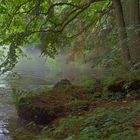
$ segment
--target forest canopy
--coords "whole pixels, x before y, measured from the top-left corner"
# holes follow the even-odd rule
[[[39,47],[43,55],[53,57],[61,50],[66,47],[75,47],[82,51],[94,49],[92,48],[97,47],[107,47],[111,48],[115,53],[114,58],[122,58],[119,60],[126,69],[129,69],[133,66],[139,62],[140,46],[140,5],[139,0],[9,0],[0,0],[0,29],[0,41],[1,45],[0,54],[1,60],[2,62],[0,66],[2,73],[12,69],[18,61],[19,56],[24,56],[24,52],[22,51],[21,46],[32,47]],[[8,53],[4,54],[4,50],[8,50]]]

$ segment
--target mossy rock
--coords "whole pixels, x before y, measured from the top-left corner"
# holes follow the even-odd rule
[[[20,99],[17,107],[18,111],[18,114],[21,118],[30,122],[30,121],[34,121],[35,123],[43,125],[48,124],[57,119],[60,117],[64,117],[71,114],[76,113],[83,110],[83,111],[87,111],[91,100],[91,96],[88,95],[91,94],[90,90],[88,89],[83,88],[74,86],[70,86],[66,88],[56,88],[46,93],[43,93],[39,95],[31,97],[25,97]]]
[[[59,88],[67,86],[71,86],[73,84],[67,79],[62,79],[61,81],[57,82],[54,86],[54,88]]]
[[[140,96],[139,92],[140,88],[140,80],[138,79],[131,79],[127,80],[121,79],[117,79],[117,80],[112,83],[112,84],[107,87],[108,92],[108,94],[109,92],[108,97],[112,97],[110,98],[115,97],[124,98],[129,96],[130,95],[134,97],[138,97]]]
[[[115,80],[113,84],[112,82],[112,84],[108,86],[108,91],[112,93],[123,92],[125,92],[125,88],[124,87],[125,81],[123,80],[116,80],[116,82]]]
[[[31,101],[29,105],[29,103],[25,104],[26,103],[22,104],[21,102],[23,101],[23,98],[20,103],[18,107],[18,114],[21,118],[30,122],[31,121],[33,121],[38,124],[48,124],[52,121],[59,116],[62,116],[66,108],[65,107],[63,103],[65,103],[61,100],[56,100],[56,95],[54,99],[50,99],[52,98],[49,96],[46,98],[39,96],[37,97],[31,98],[30,101]],[[29,100],[25,98],[24,100],[25,100]]]

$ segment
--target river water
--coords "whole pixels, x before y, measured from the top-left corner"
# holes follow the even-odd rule
[[[1,77],[0,80],[0,140],[12,140],[11,136],[10,138],[10,133],[8,129],[8,126],[10,119],[14,117],[15,119],[17,115],[16,116],[16,111],[14,105],[12,103],[12,92],[10,88],[7,84],[6,81],[4,81]]]

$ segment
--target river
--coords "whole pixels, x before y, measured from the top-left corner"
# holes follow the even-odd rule
[[[15,118],[17,117],[15,108],[13,104],[12,103],[12,91],[4,79],[0,78],[0,140],[12,140],[11,136],[10,138],[10,133],[8,129],[8,126],[10,119]]]

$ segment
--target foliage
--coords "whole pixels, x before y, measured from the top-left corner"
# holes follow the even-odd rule
[[[23,140],[27,138],[29,138],[35,140],[53,140],[57,139],[59,140],[63,139],[68,140],[83,140],[87,139],[88,140],[93,139],[98,140],[117,140],[132,139],[139,140],[140,136],[139,134],[140,128],[138,124],[139,120],[140,105],[138,102],[134,103],[125,105],[123,103],[120,105],[114,107],[107,110],[103,107],[98,107],[94,110],[92,110],[88,113],[80,116],[72,116],[59,120],[59,123],[54,124],[52,128],[47,126],[43,128],[41,134],[37,135],[37,136],[33,133],[26,132],[23,137],[21,137],[23,134],[23,130],[24,132],[26,131],[22,129],[18,129],[16,135],[18,136],[16,140]]]
[[[102,108],[98,108],[94,111],[89,114],[77,117],[72,117],[66,118],[61,120],[57,126],[53,129],[52,130],[48,128],[46,131],[47,131],[46,135],[53,139],[57,139],[74,140],[83,140],[87,139],[88,140],[93,139],[98,140],[115,140],[132,139],[136,139],[136,140],[140,138],[138,130],[135,130],[135,125],[139,116],[138,113],[140,111],[139,108],[140,104],[136,104],[131,106],[119,108],[111,110],[106,110]]]
[[[131,106],[119,108],[111,110],[106,110],[102,108],[98,108],[94,111],[90,112],[90,114],[86,114],[82,116],[76,117],[70,117],[63,119],[59,122],[55,128],[46,128],[42,130],[42,135],[38,136],[37,139],[38,140],[45,138],[46,140],[48,135],[52,140],[55,139],[76,140],[82,140],[86,139],[88,140],[93,139],[98,140],[96,139],[103,140],[101,139],[106,140],[114,140],[132,139],[136,139],[136,140],[140,138],[139,134],[139,130],[135,129],[135,126],[137,122],[139,117],[138,113],[140,112],[140,104],[136,104]]]
[[[93,80],[89,79],[86,80],[85,79],[81,85],[82,86],[88,88],[90,88],[94,86],[95,82]]]
[[[13,88],[12,90],[13,94],[13,102],[17,108],[19,105],[23,105],[24,104],[20,104],[22,100],[26,99],[24,98],[29,98],[39,95],[40,93],[29,91],[26,90]],[[24,105],[27,103],[28,104],[30,103],[28,101],[30,101],[29,99]]]
[[[19,129],[13,134],[16,140],[22,140],[29,138],[35,140],[45,140],[47,139],[54,140],[58,139],[75,140],[93,139],[98,140],[112,140],[117,138],[120,139],[139,139],[139,124],[137,127],[137,122],[139,119],[140,105],[138,101],[136,101],[137,97],[140,95],[138,90],[134,91],[129,91],[133,94],[129,97],[127,96],[123,97],[121,92],[113,93],[113,96],[111,97],[107,95],[107,100],[104,100],[104,94],[97,98],[96,93],[91,90],[84,88],[74,86],[70,84],[63,87],[58,87],[44,93],[36,94],[32,94],[28,92],[20,91],[14,91],[16,96],[16,104],[18,113],[21,118],[26,120],[30,124],[27,124],[26,129],[31,131],[27,131],[23,128]],[[128,91],[129,87],[136,79],[131,79],[131,84],[127,80],[124,85]],[[111,84],[115,81],[109,79],[109,82],[107,82],[107,85]],[[39,131],[39,133],[37,136],[34,132]],[[21,135],[22,131],[26,133]],[[136,100],[132,100],[133,97]]]
[[[53,57],[58,53],[58,49],[71,43],[67,43],[72,40],[70,36],[77,36],[74,34],[78,34],[92,25],[92,29],[93,27],[104,23],[104,19],[107,17],[106,12],[108,13],[111,10],[109,9],[111,5],[110,0],[105,1],[101,2],[95,2],[88,0],[87,2],[83,1],[74,0],[64,2],[62,1],[55,1],[51,0],[49,1],[41,0],[37,1],[31,0],[30,1],[26,0],[18,1],[20,0],[15,0],[11,1],[1,1],[0,11],[1,11],[0,19],[1,19],[0,25],[1,31],[0,33],[1,43],[2,46],[7,45],[6,49],[8,49],[8,53],[0,67],[1,67],[1,72],[3,73],[8,70],[10,70],[14,67],[18,60],[18,57],[24,55],[20,47],[21,46],[25,46],[29,47],[33,44],[42,44],[43,48],[42,49],[43,54]],[[82,23],[85,28],[83,29],[76,27],[81,27]],[[73,28],[75,30],[70,30]]]

